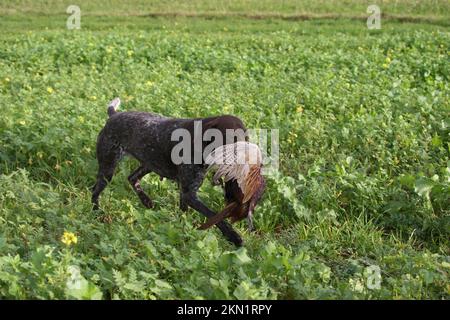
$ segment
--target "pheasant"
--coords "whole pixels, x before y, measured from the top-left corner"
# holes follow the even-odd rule
[[[213,184],[218,185],[223,177],[225,184],[225,198],[227,205],[221,212],[210,218],[198,228],[202,230],[206,229],[218,223],[226,218],[230,218],[231,222],[237,222],[247,217],[249,230],[253,230],[253,225],[252,218],[254,209],[256,205],[261,198],[265,189],[266,183],[262,175],[262,156],[259,147],[255,144],[245,141],[239,141],[232,144],[227,144],[219,147],[209,154],[205,161],[209,169],[215,169],[216,171],[213,177]]]

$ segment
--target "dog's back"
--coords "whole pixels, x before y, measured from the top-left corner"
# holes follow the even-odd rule
[[[246,128],[240,119],[231,115],[224,115],[205,118],[195,118],[191,119],[181,118],[171,118],[152,113],[132,111],[119,113],[116,109],[121,101],[113,100],[107,109],[109,117],[97,140],[97,156],[99,160],[109,153],[111,157],[116,157],[116,153],[120,153],[119,158],[125,154],[131,155],[142,163],[146,163],[149,168],[163,177],[176,180],[177,169],[171,158],[173,148],[180,142],[173,138],[173,133],[178,129],[184,129],[189,133],[192,156],[190,163],[194,163],[194,139],[201,139],[201,153],[210,142],[202,140],[206,131],[212,129],[218,130],[222,136],[222,144],[245,140]],[[236,134],[227,140],[229,132]]]

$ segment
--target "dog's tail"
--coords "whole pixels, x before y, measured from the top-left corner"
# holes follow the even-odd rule
[[[110,102],[107,111],[109,117],[110,117],[116,113],[117,113],[117,110],[121,103],[120,98],[116,97],[118,98],[116,98]]]

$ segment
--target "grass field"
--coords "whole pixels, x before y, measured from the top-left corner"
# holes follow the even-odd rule
[[[374,4],[379,5],[384,13],[396,16],[420,16],[424,17],[448,19],[450,7],[450,2],[445,0],[342,0],[278,0],[176,0],[169,1],[163,0],[131,0],[127,1],[115,0],[94,1],[80,0],[71,2],[66,0],[47,0],[43,1],[23,0],[3,0],[0,8],[0,12],[10,14],[24,13],[55,14],[64,14],[69,4],[75,4],[83,8],[83,14],[90,15],[133,15],[144,16],[150,14],[186,14],[195,15],[204,14],[231,15],[235,14],[250,15],[277,15],[284,16],[307,15],[313,16],[328,15],[355,16],[366,17],[366,10],[368,6]]]
[[[66,1],[3,1],[0,5],[0,299],[208,299],[450,299],[450,181],[450,73],[449,1],[375,1],[392,16],[382,20],[382,30],[368,30],[364,19],[367,1],[266,1],[225,1],[221,7],[206,1],[152,1],[117,2],[79,1],[82,12],[81,30],[66,30]],[[192,210],[185,213],[179,210],[178,186],[150,174],[142,183],[157,205],[153,210],[143,208],[127,181],[127,176],[138,164],[130,158],[122,162],[115,177],[100,199],[103,210],[114,218],[111,224],[102,223],[91,209],[90,192],[96,176],[95,140],[107,117],[106,104],[115,96],[122,97],[122,110],[144,110],[182,118],[230,113],[241,117],[249,128],[280,129],[280,173],[268,178],[268,188],[255,214],[256,233],[247,233],[245,223],[236,224],[247,244],[237,251],[217,230],[197,231],[204,218]],[[216,211],[223,206],[221,190],[206,181],[199,196]],[[380,268],[381,284],[372,286],[379,279],[374,271]],[[408,24],[391,17],[408,17]],[[325,19],[326,15],[340,15],[340,19]],[[206,17],[187,17],[191,15],[210,14]]]

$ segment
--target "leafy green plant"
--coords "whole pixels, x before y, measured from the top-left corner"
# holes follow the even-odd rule
[[[121,16],[115,22],[87,15],[79,32],[69,32],[54,19],[32,16],[25,22],[15,15],[0,18],[5,30],[0,36],[0,200],[0,298],[9,299],[449,299],[449,284],[450,150],[449,137],[449,26],[420,23],[386,23],[379,32],[370,32],[353,20],[320,20],[304,21],[225,19],[153,19]],[[143,208],[127,182],[127,174],[138,165],[134,160],[123,160],[100,202],[104,213],[91,212],[90,191],[96,175],[95,139],[106,119],[106,104],[115,95],[123,98],[122,110],[140,110],[182,117],[198,117],[230,112],[242,118],[248,128],[279,128],[280,142],[280,171],[267,179],[266,194],[255,212],[256,233],[248,233],[243,222],[235,225],[246,241],[245,248],[237,249],[228,244],[214,228],[205,232],[196,229],[205,219],[193,211],[181,212],[177,186],[150,174],[141,182],[156,204],[153,210]],[[206,182],[199,195],[216,211],[223,206],[223,193]],[[379,267],[381,280],[380,288],[368,288],[371,266]],[[100,214],[110,215],[112,223],[101,223]]]

